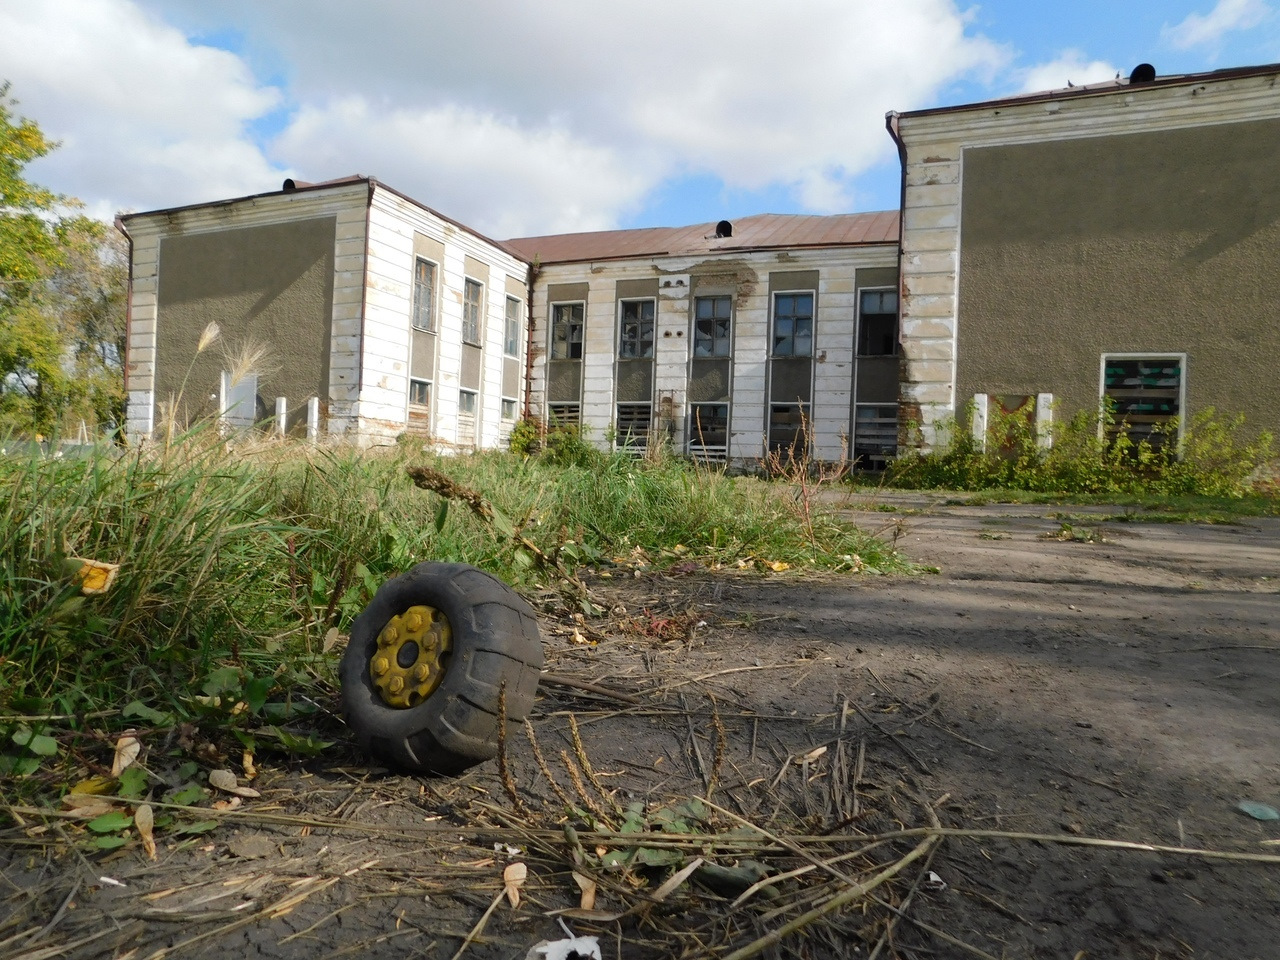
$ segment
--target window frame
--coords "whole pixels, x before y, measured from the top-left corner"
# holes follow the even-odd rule
[[[641,455],[649,448],[649,441],[654,429],[654,403],[639,401],[614,403],[614,448],[619,451],[628,452],[634,455]],[[642,409],[649,415],[643,432],[628,428],[624,435],[621,412],[624,407],[638,411]],[[629,423],[634,422],[629,417]]]
[[[729,294],[713,294],[694,297],[691,336],[691,358],[697,360],[731,359],[733,355],[734,317],[734,297]],[[727,301],[729,309],[728,316],[723,318],[728,324],[728,334],[723,337],[717,336],[714,326],[720,318],[714,315],[709,318],[701,318],[698,313],[698,304],[704,301]],[[698,346],[700,338],[698,328],[699,322],[709,322],[713,325],[712,336],[708,338],[713,352],[705,354],[698,353]],[[716,345],[724,343],[724,353],[716,353]]]
[[[465,343],[477,346],[481,344],[484,295],[485,283],[470,277],[464,277],[463,308],[461,339]],[[471,294],[473,290],[478,292],[476,299],[472,299]]]
[[[504,328],[504,356],[518,358],[520,354],[521,328],[521,313],[522,301],[516,297],[507,295],[505,299]]]
[[[657,332],[657,299],[652,296],[618,299],[617,318],[618,341],[617,354],[619,360],[653,360],[656,352]],[[649,326],[649,337],[647,341],[643,337],[643,331],[646,318],[642,316],[629,320],[625,315],[628,307],[634,305],[648,305],[653,315],[646,320]],[[628,323],[636,324],[637,328],[635,335],[628,335],[627,328]],[[625,352],[630,344],[637,352]],[[646,341],[648,346],[648,352],[643,352]]]
[[[1177,411],[1166,419],[1177,419],[1177,432],[1174,438],[1176,446],[1180,450],[1184,439],[1186,400],[1188,353],[1172,351],[1151,351],[1129,352],[1101,352],[1099,370],[1099,437],[1106,440],[1106,426],[1103,414],[1108,396],[1106,380],[1107,364],[1109,360],[1146,360],[1165,361],[1176,360],[1178,364]],[[1136,443],[1140,438],[1135,437],[1131,429],[1128,434],[1130,440]],[[1119,418],[1115,426],[1118,427],[1123,418]]]
[[[769,358],[812,359],[815,355],[816,314],[817,310],[817,291],[812,289],[772,291],[770,305],[770,333]],[[809,297],[808,330],[809,349],[807,353],[797,353],[794,348],[796,334],[794,326],[789,336],[792,342],[792,352],[779,352],[777,327],[779,318],[779,299],[783,297],[797,298],[805,296]],[[803,315],[792,313],[787,315],[793,320]]]
[[[514,422],[518,417],[519,404],[517,398],[507,397],[503,396],[500,400],[500,419],[505,422]],[[511,411],[510,415],[507,414],[508,405]]]
[[[479,405],[478,400],[478,391],[460,387],[458,401],[458,415],[476,417]],[[466,409],[464,402],[464,398],[470,398],[470,409]]]
[[[432,381],[426,378],[414,377],[410,377],[408,383],[408,404],[413,407],[429,409],[431,405]],[[420,402],[414,399],[414,392],[415,386],[425,387],[427,396],[426,403]]]
[[[855,356],[859,358],[897,357],[901,355],[900,329],[900,292],[896,286],[858,288],[857,294],[857,315],[855,347]],[[864,352],[864,343],[866,335],[864,324],[865,311],[863,305],[864,295],[869,294],[883,295],[891,292],[895,297],[895,308],[892,313],[881,311],[870,314],[877,317],[894,316],[894,333],[890,352]]]
[[[582,361],[584,353],[585,329],[585,314],[586,304],[585,300],[552,301],[549,305],[548,334],[548,359]],[[563,324],[557,313],[563,308],[576,308],[580,311],[576,323],[572,318]],[[578,336],[576,340],[570,338],[563,340],[557,340],[558,331],[563,326],[569,334],[576,327]],[[563,343],[566,349],[565,356],[557,355],[557,343]],[[577,350],[575,357],[572,348],[576,346]]]
[[[415,330],[432,334],[436,333],[436,296],[438,289],[437,278],[439,274],[439,265],[434,261],[422,256],[415,256],[412,280],[411,309],[410,313],[411,327]],[[427,315],[425,325],[418,322],[424,301],[421,295],[421,282],[417,273],[421,265],[431,268],[430,294],[425,299],[425,311]]]

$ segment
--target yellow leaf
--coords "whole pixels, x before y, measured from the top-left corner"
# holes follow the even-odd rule
[[[255,779],[258,773],[254,761],[254,755],[251,750],[245,749],[242,755],[242,765],[246,780],[251,780]]]
[[[72,794],[103,795],[111,792],[114,787],[113,778],[94,776],[81,781],[71,787],[69,793]]]
[[[156,860],[156,846],[153,834],[154,820],[153,811],[149,804],[142,804],[135,809],[134,816],[134,825],[142,842],[145,851],[150,859]]]
[[[119,570],[120,565],[79,558],[69,558],[69,560],[80,565],[74,574],[74,579],[78,582],[83,595],[97,595],[104,594],[110,589]]]
[[[111,774],[112,778],[118,778],[122,772],[135,762],[141,750],[140,742],[134,737],[130,735],[124,735],[117,740]]]
[[[783,561],[767,561],[766,564],[770,569],[776,572],[781,572],[790,569],[790,564]]]
[[[527,876],[527,866],[522,862],[516,862],[507,866],[503,871],[504,891],[512,908],[518,907],[520,902],[519,888],[523,885]]]

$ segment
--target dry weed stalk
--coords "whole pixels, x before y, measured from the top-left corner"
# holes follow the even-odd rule
[[[712,767],[707,790],[707,797],[709,800],[719,782],[721,770],[727,753],[727,734],[714,697],[709,697],[712,705],[712,723],[715,734],[715,744]]]
[[[561,750],[561,758],[570,779],[571,783],[588,810],[599,822],[607,826],[612,826],[608,816],[598,803],[586,789],[577,765],[570,756],[567,750]]]
[[[506,692],[507,682],[504,678],[500,684],[498,702],[498,764],[500,778],[504,789],[515,811],[522,816],[527,816],[528,811],[518,792],[508,759],[507,750],[507,725]]]
[[[572,800],[555,779],[543,755],[533,729],[531,722],[527,718],[524,722],[525,732],[537,765],[547,780],[551,788],[564,807],[572,808],[574,804]]]
[[[604,801],[617,813],[619,809],[613,799],[612,793],[600,782],[587,753],[581,737],[575,715],[571,713],[567,717],[575,755],[583,772],[587,779],[598,792]]]

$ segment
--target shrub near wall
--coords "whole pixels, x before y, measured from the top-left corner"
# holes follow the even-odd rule
[[[910,453],[893,460],[885,474],[888,485],[908,488],[972,490],[999,489],[1080,494],[1140,494],[1242,497],[1252,489],[1252,479],[1273,457],[1273,439],[1268,431],[1250,437],[1242,414],[1226,419],[1209,408],[1186,423],[1179,439],[1177,421],[1158,429],[1158,442],[1133,442],[1107,412],[1100,429],[1098,418],[1086,411],[1053,426],[1053,444],[1046,450],[1039,445],[1030,417],[1022,413],[994,413],[989,421],[985,451],[964,423],[954,421],[943,427],[952,439],[944,449],[926,454]]]

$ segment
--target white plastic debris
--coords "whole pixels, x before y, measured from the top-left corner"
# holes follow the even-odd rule
[[[578,960],[602,960],[598,938],[594,936],[568,938],[552,942],[543,941],[531,948],[525,960]]]
[[[947,883],[935,872],[929,871],[920,884],[921,888],[926,891],[935,893],[944,891],[947,887]]]

